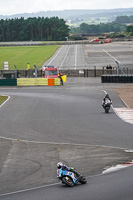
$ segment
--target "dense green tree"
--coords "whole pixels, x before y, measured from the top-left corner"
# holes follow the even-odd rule
[[[133,32],[133,26],[128,26],[127,28],[127,32]]]
[[[117,16],[115,21],[118,23],[133,23],[133,16],[132,15],[130,16]]]
[[[129,36],[133,36],[133,26],[127,26],[127,31],[129,35]]]
[[[125,26],[115,22],[111,22],[113,23],[106,23],[108,24],[101,23],[97,25],[93,24],[91,25],[85,24],[87,23],[83,23],[77,28],[71,28],[71,29],[70,33],[77,34],[98,34],[105,33],[114,32],[118,32],[126,28],[125,27]]]
[[[5,20],[1,19],[0,22],[0,41],[15,41],[40,40],[65,40],[65,37],[68,37],[69,31],[69,29],[64,20],[57,17],[47,18],[41,17],[43,18],[39,17],[38,18],[34,17],[35,18],[30,18],[26,19],[22,18],[18,19],[19,18],[11,19],[7,19]]]
[[[127,16],[117,16],[116,18],[116,22],[119,23],[130,23],[130,18]]]

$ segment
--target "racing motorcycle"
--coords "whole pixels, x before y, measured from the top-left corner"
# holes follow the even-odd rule
[[[63,168],[57,170],[57,176],[59,179],[60,180],[61,180],[63,184],[65,184],[70,187],[72,187],[77,184],[79,183],[86,184],[87,182],[86,178],[83,176],[78,174],[78,173],[66,170],[62,170],[62,169]]]
[[[109,113],[110,108],[112,103],[109,99],[107,99],[104,104],[103,107],[105,109],[105,113]]]

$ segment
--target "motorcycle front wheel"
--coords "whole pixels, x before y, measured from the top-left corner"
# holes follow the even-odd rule
[[[75,186],[74,185],[72,178],[68,176],[66,176],[62,178],[62,182],[66,184],[67,186],[71,187]]]
[[[80,183],[85,184],[87,183],[87,181],[85,177],[83,175],[79,181]]]
[[[105,113],[109,113],[110,107],[105,107]]]

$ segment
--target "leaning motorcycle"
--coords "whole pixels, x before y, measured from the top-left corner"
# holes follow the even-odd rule
[[[105,111],[105,113],[109,113],[110,108],[112,103],[111,102],[110,100],[106,100],[103,106],[103,107]]]
[[[86,178],[83,176],[73,172],[66,170],[58,169],[57,172],[57,177],[60,178],[58,179],[62,181],[62,183],[70,187],[72,187],[79,183],[86,184],[87,182]]]

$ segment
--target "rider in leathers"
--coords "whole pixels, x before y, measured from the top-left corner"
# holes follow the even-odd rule
[[[77,173],[73,167],[69,167],[60,162],[58,162],[57,165],[57,169],[63,168],[61,169],[63,170],[67,170],[74,173],[75,175],[79,177],[80,175]]]
[[[108,100],[109,100],[112,105],[112,101],[110,97],[109,98],[109,94],[106,94],[104,98],[103,97],[102,106],[104,107],[107,99]]]

